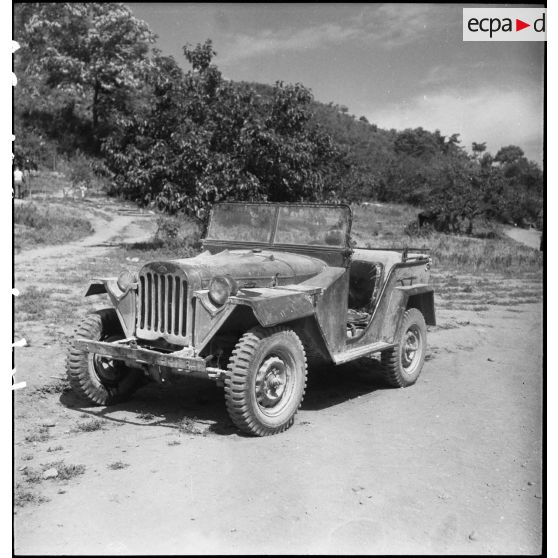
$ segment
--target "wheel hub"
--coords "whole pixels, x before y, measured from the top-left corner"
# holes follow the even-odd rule
[[[101,382],[109,384],[116,384],[122,378],[122,371],[117,362],[109,358],[94,354],[93,357],[93,364],[95,372]]]
[[[287,374],[285,362],[278,357],[274,356],[266,359],[259,368],[256,378],[256,397],[259,404],[264,407],[273,407],[280,401],[285,391],[287,380]]]
[[[403,368],[408,369],[412,365],[416,357],[417,353],[419,349],[419,333],[414,328],[410,328],[405,335],[405,339],[403,349],[401,355]]]

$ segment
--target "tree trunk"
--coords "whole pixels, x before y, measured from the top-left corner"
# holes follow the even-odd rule
[[[96,81],[94,87],[94,93],[93,98],[92,109],[93,131],[95,136],[96,136],[98,124],[98,102],[100,90],[100,85],[98,81]]]
[[[98,106],[99,100],[100,89],[101,89],[99,81],[95,81],[94,90],[92,106],[92,122],[93,126],[92,133],[92,137],[95,151],[98,152],[99,150],[99,138],[98,134],[99,114]]]

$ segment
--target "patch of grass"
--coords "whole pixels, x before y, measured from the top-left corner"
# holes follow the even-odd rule
[[[63,205],[53,204],[22,203],[14,206],[14,223],[15,227],[14,244],[17,251],[43,245],[58,244],[73,241],[88,235],[93,232],[90,222],[82,217],[76,216],[75,208],[67,207]]]
[[[58,446],[50,447],[50,445],[47,449],[47,452],[55,452],[60,451],[64,449],[63,446],[59,445]]]
[[[465,270],[475,273],[484,271],[489,272],[497,272],[507,276],[515,276],[519,273],[542,270],[543,254],[538,251],[506,238],[490,239],[481,240],[465,238],[458,238],[438,233],[429,240],[433,264],[446,269]]]
[[[47,469],[54,468],[58,471],[58,475],[55,479],[62,480],[69,480],[75,477],[85,473],[86,468],[85,465],[79,464],[67,464],[62,460],[43,465],[42,466],[43,471],[46,471]]]
[[[73,432],[90,432],[97,431],[102,429],[106,427],[106,422],[102,420],[98,419],[92,419],[87,421],[76,424],[72,429]]]
[[[152,413],[146,412],[142,412],[136,416],[139,420],[150,421],[154,419],[155,417]]]
[[[459,327],[457,324],[447,322],[449,323],[438,323],[436,327],[441,330],[445,330],[458,328]]]
[[[35,388],[32,393],[41,395],[60,394],[65,393],[70,390],[70,386],[66,380],[56,380],[55,382],[51,382]]]
[[[36,468],[26,467],[23,471],[23,475],[26,482],[33,484],[39,483],[43,480],[42,477],[42,470],[34,469]]]
[[[44,315],[48,306],[49,297],[51,296],[51,291],[49,290],[37,288],[37,287],[33,285],[20,292],[20,295],[15,299],[16,321],[23,321],[21,315],[24,314],[27,319],[33,319]]]
[[[50,437],[50,432],[48,427],[40,426],[37,429],[29,433],[25,437],[25,442],[42,442],[48,440]]]
[[[14,497],[14,505],[17,507],[22,507],[29,504],[37,504],[44,503],[50,500],[46,497],[38,494],[26,488],[20,486],[16,486]]]
[[[207,436],[207,429],[199,426],[196,421],[196,417],[184,417],[178,424],[178,429],[180,433],[185,434],[189,434]]]
[[[176,446],[181,445],[181,442],[177,440],[174,440],[167,442],[167,445],[170,446]]]
[[[107,465],[107,468],[113,470],[117,470],[124,469],[130,466],[128,463],[125,463],[121,461],[117,461]]]
[[[31,454],[26,454],[22,456],[21,459],[25,461],[33,460],[34,458],[35,457]]]
[[[519,273],[541,272],[543,257],[542,252],[516,242],[498,232],[498,226],[493,223],[486,223],[478,230],[485,238],[450,235],[432,231],[428,236],[408,236],[404,231],[406,226],[410,221],[415,220],[420,209],[405,205],[383,204],[379,206],[353,207],[353,236],[359,246],[379,248],[410,247],[420,249],[428,248],[433,259],[433,271],[439,269],[468,271],[472,273],[483,272],[496,272],[509,276],[515,276]],[[381,223],[379,229],[377,223]]]
[[[36,484],[43,481],[43,473],[50,469],[56,469],[58,475],[52,479],[61,480],[69,480],[84,473],[86,469],[84,465],[68,464],[61,460],[40,465],[40,469],[38,469],[27,467],[23,470],[23,475],[26,482],[32,484]]]

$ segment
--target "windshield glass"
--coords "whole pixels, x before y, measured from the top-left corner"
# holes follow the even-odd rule
[[[222,203],[214,206],[212,217],[206,238],[216,240],[256,242],[270,243],[274,222],[276,207],[272,205],[247,205]]]
[[[331,207],[301,206],[282,206],[279,210],[275,243],[280,244],[312,245],[335,246],[341,247],[345,246],[349,223],[349,209],[343,206]]]

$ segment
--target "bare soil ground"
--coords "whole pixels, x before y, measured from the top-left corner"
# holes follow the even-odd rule
[[[541,232],[534,229],[525,229],[517,227],[506,227],[504,230],[505,234],[516,241],[531,247],[531,248],[538,249],[540,248]]]
[[[406,389],[384,389],[376,361],[369,359],[343,367],[312,370],[304,404],[292,429],[271,438],[242,437],[227,417],[222,391],[208,380],[191,380],[163,388],[146,385],[130,402],[109,408],[87,407],[69,391],[63,378],[66,347],[80,318],[98,302],[82,298],[88,277],[117,274],[123,267],[136,267],[144,255],[125,243],[148,238],[154,229],[153,217],[140,215],[130,207],[100,202],[93,215],[96,234],[77,243],[24,252],[16,256],[16,285],[21,294],[16,303],[16,338],[26,337],[30,345],[16,350],[17,381],[27,381],[27,387],[15,393],[15,474],[16,488],[15,551],[19,554],[389,553],[535,554],[541,552],[542,350],[542,313],[540,276],[511,279],[440,274],[433,279],[442,287],[437,298],[438,327],[430,328],[427,362],[417,385]],[[54,468],[59,476],[47,478]]]

